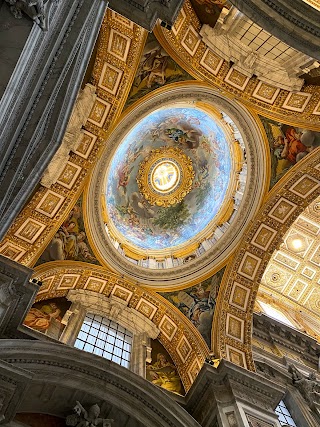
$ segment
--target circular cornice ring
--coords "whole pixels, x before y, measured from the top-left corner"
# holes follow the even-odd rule
[[[105,144],[106,148],[93,173],[92,179],[86,193],[84,202],[85,208],[85,219],[90,243],[97,257],[103,264],[125,276],[155,290],[165,290],[182,289],[189,285],[197,283],[211,276],[223,266],[241,239],[242,233],[259,207],[268,188],[269,182],[269,154],[267,141],[261,126],[249,111],[235,100],[230,100],[205,83],[191,81],[187,82],[176,83],[154,91],[140,100],[127,110]],[[101,206],[101,196],[104,192],[106,167],[109,163],[124,133],[135,125],[144,117],[152,111],[173,105],[186,105],[211,110],[211,114],[215,113],[217,121],[222,119],[217,111],[223,112],[237,127],[245,144],[247,167],[247,184],[244,190],[241,203],[230,227],[225,230],[222,238],[201,256],[192,260],[185,264],[172,268],[160,270],[146,269],[126,258],[116,249],[112,241],[112,237],[107,234],[104,219],[105,215]]]

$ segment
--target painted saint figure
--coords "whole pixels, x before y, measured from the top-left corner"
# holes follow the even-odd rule
[[[30,309],[24,321],[24,325],[29,327],[40,332],[45,333],[48,331],[51,325],[56,324],[60,330],[61,328],[61,316],[60,318],[61,311],[55,303],[44,304],[40,309],[34,307]]]
[[[183,394],[183,389],[180,378],[178,374],[177,370],[173,363],[168,360],[164,353],[157,353],[157,359],[155,363],[147,366],[147,378],[154,384],[169,391],[179,394]]]

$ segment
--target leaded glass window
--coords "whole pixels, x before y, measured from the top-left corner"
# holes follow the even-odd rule
[[[275,411],[278,417],[281,426],[286,426],[297,427],[294,421],[285,404],[283,401],[280,401]]]

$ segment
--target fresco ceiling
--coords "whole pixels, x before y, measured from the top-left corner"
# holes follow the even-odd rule
[[[210,115],[198,108],[173,107],[160,109],[149,114],[138,123],[125,137],[119,146],[112,160],[107,179],[106,190],[106,202],[107,212],[115,229],[131,243],[139,248],[160,250],[186,244],[196,239],[198,234],[206,228],[218,213],[223,203],[228,187],[232,165],[229,145],[223,130]]]

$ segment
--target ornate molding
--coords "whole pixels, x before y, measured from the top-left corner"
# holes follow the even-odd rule
[[[67,295],[68,300],[76,303],[80,303],[85,311],[90,313],[99,314],[118,323],[122,326],[128,329],[135,334],[139,334],[145,332],[151,339],[156,339],[160,332],[159,328],[148,318],[137,310],[128,307],[128,302],[114,295],[114,294],[109,297],[92,291],[78,289],[76,290],[70,290]]]
[[[94,249],[97,257],[102,263],[124,274],[132,280],[138,280],[141,284],[157,290],[182,289],[187,281],[189,286],[209,277],[221,268],[241,237],[241,232],[249,222],[259,205],[267,189],[268,173],[268,150],[262,132],[254,118],[246,109],[236,102],[230,103],[228,99],[204,83],[196,82],[181,83],[174,84],[153,92],[142,99],[137,107],[132,106],[110,136],[107,146],[95,170],[88,188],[85,212],[88,222],[88,232],[91,245]],[[238,138],[241,139],[246,151],[248,167],[246,171],[246,183],[241,201],[231,224],[226,223],[224,232],[221,238],[204,253],[190,262],[169,269],[150,269],[142,267],[137,263],[125,258],[117,249],[112,241],[112,237],[107,234],[104,222],[104,215],[101,204],[101,195],[104,191],[106,168],[124,132],[135,125],[139,119],[154,110],[175,103],[182,105],[206,106],[226,114],[239,130]]]
[[[259,348],[264,350],[271,355],[281,358],[284,357],[283,350],[287,349],[289,354],[289,358],[293,359],[294,358],[307,365],[311,365],[317,368],[320,350],[320,346],[316,340],[297,330],[289,327],[263,314],[259,314],[255,313],[253,317],[253,340],[252,345],[255,347],[254,352],[256,355]]]
[[[158,338],[169,353],[177,368],[186,391],[190,388],[209,353],[209,349],[200,333],[184,315],[164,298],[159,295],[140,286],[135,282],[126,279],[102,267],[84,263],[71,261],[49,262],[35,268],[34,277],[41,280],[43,284],[38,293],[36,301],[42,301],[50,298],[68,296],[73,300],[84,303],[88,311],[88,295],[95,307],[102,309],[103,305],[110,308],[114,307],[114,314],[128,313],[130,317],[125,320],[127,325],[134,314],[147,326],[151,336],[160,330]]]
[[[289,171],[272,190],[266,198],[263,205],[242,238],[243,245],[239,246],[236,255],[227,268],[220,287],[214,319],[213,331],[220,331],[220,334],[213,334],[215,354],[219,357],[227,358],[232,361],[250,369],[254,370],[251,349],[251,338],[252,332],[251,325],[255,299],[260,281],[273,252],[281,242],[282,237],[299,214],[319,195],[320,179],[320,168],[319,159],[320,147],[311,153]],[[265,243],[260,242],[263,235]],[[240,330],[245,331],[241,336]]]
[[[320,11],[311,7],[302,0],[298,0],[293,3],[289,0],[282,0],[278,1],[272,0],[231,0],[231,2],[241,11],[278,38],[296,49],[301,51],[314,58],[320,59],[318,45],[319,47],[320,25]]]
[[[83,137],[79,145],[71,152],[67,164],[54,184],[48,189],[41,185],[31,199],[12,224],[4,239],[0,244],[0,253],[24,265],[32,266],[37,261],[45,246],[49,243],[79,197],[103,146],[108,130],[117,119],[120,114],[129,91],[147,34],[144,30],[108,9],[101,28],[97,54],[91,82],[96,88],[97,98],[83,131]],[[122,50],[118,52],[116,47],[119,42]]]
[[[61,174],[61,172],[66,166],[70,159],[70,151],[76,152],[83,139],[85,136],[82,126],[86,123],[97,97],[96,94],[96,87],[90,84],[86,84],[83,90],[80,90],[71,114],[64,137],[60,146],[50,162],[41,179],[40,184],[49,189],[54,184],[55,184]]]
[[[163,148],[152,150],[148,155],[141,163],[137,177],[137,181],[140,192],[151,205],[166,207],[180,203],[183,199],[191,190],[195,173],[193,168],[191,159],[186,155],[178,147],[161,147]],[[162,191],[156,187],[154,174],[159,163],[162,163],[170,161],[175,170],[176,182],[173,188],[168,191]]]
[[[261,418],[265,420],[275,416],[274,412],[274,408],[277,404],[283,395],[285,390],[283,386],[262,377],[253,373],[240,368],[224,360],[219,364],[218,368],[214,368],[206,363],[200,373],[195,387],[192,388],[186,398],[187,403],[186,405],[187,409],[198,421],[202,426],[207,427],[212,425],[213,418],[219,411],[219,417],[222,421],[224,425],[228,425],[228,416],[232,411],[237,412],[242,410],[262,415]],[[237,413],[237,425],[240,425],[241,419]]]
[[[28,395],[20,401],[20,411],[26,403],[30,404],[39,402],[38,384],[47,384],[47,376],[49,371],[53,374],[50,383],[52,387],[58,385],[60,397],[57,401],[61,403],[61,408],[66,400],[74,399],[74,391],[86,393],[88,397],[106,401],[120,411],[130,415],[144,425],[155,427],[161,426],[166,427],[199,427],[198,423],[168,395],[143,378],[110,361],[67,346],[44,342],[24,340],[3,340],[0,351],[0,358],[6,361],[12,370],[22,368],[30,377],[35,374],[35,383],[31,378],[28,382]],[[61,399],[61,393],[65,393],[65,399]],[[41,402],[43,408],[47,402]],[[57,411],[62,409],[57,407]],[[33,388],[36,383],[37,387]]]
[[[52,5],[50,12],[55,24],[45,33],[33,26],[1,101],[1,138],[4,149],[0,164],[0,182],[5,183],[0,190],[0,233],[1,239],[32,194],[50,160],[59,146],[75,99],[81,83],[93,45],[101,23],[106,5],[99,0],[95,0],[89,3],[82,0],[67,0]],[[38,231],[45,226],[38,223]]]
[[[162,0],[158,1],[150,0],[123,0],[120,2],[117,0],[110,0],[109,3],[110,8],[125,17],[141,26],[149,31],[152,31],[157,20],[160,19],[169,29],[172,26],[183,3],[183,0]]]
[[[211,86],[215,87],[232,99],[240,100],[251,109],[275,120],[305,128],[320,130],[318,116],[320,112],[320,88],[313,86],[304,86],[300,92],[290,92],[265,82],[254,76],[250,77],[247,73],[240,72],[237,68],[213,51],[201,36],[201,24],[194,11],[190,2],[186,1],[176,21],[172,31],[168,31],[159,26],[155,27],[155,34],[159,42],[172,58],[191,75],[197,79],[208,82]],[[259,24],[259,11],[255,15],[251,14],[252,19]],[[273,26],[273,22],[268,15],[269,24]],[[250,58],[246,58],[250,65]],[[254,5],[254,1],[249,0]],[[239,1],[239,6],[243,3]]]

